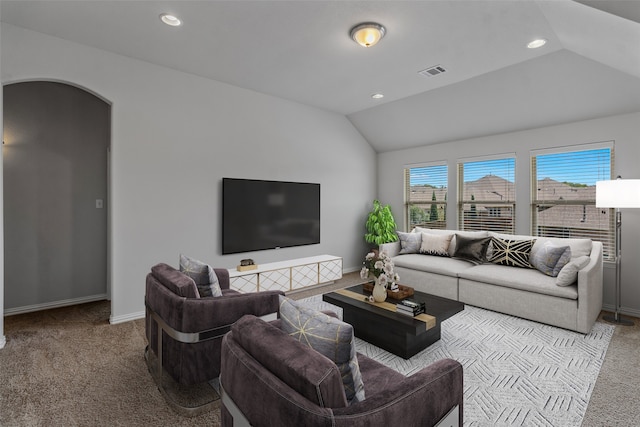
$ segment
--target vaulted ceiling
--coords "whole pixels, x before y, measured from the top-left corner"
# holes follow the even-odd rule
[[[640,111],[640,0],[533,1],[529,0],[323,1],[59,1],[0,1],[0,20],[11,24],[149,62],[345,115],[378,152]],[[368,21],[380,22],[388,29],[383,41],[371,48],[358,47],[349,37],[350,27]],[[175,13],[184,23],[179,27],[168,27],[159,20],[160,13]],[[447,71],[427,78],[417,72],[438,64]],[[534,38],[545,38],[549,42],[540,49],[526,49],[526,44]],[[371,99],[372,93],[384,93],[384,99]]]

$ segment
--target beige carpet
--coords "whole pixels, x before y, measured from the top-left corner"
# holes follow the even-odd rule
[[[0,352],[0,426],[214,426],[219,425],[219,411],[214,411],[192,418],[186,418],[176,414],[166,404],[147,369],[143,354],[146,343],[143,319],[116,325],[109,325],[110,304],[104,301],[4,318],[7,345]],[[620,426],[637,425],[640,411],[636,396],[640,395],[640,320],[636,319],[636,327],[617,327],[589,404],[583,426]],[[350,273],[333,285],[290,294],[296,299],[359,283],[358,273]]]

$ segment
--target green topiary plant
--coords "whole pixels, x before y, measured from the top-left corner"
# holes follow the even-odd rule
[[[396,233],[396,224],[389,205],[382,206],[378,200],[373,200],[373,209],[369,214],[366,223],[367,232],[365,235],[366,242],[378,245],[399,240]]]

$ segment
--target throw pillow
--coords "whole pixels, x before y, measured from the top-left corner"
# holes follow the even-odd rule
[[[574,259],[563,267],[556,279],[556,286],[568,286],[576,282],[579,270],[585,267],[589,264],[590,260],[590,256],[581,256]]]
[[[355,345],[353,327],[349,324],[321,312],[303,306],[288,298],[280,296],[280,307],[281,329],[297,340],[307,345],[330,359],[336,364],[342,377],[347,400],[349,404],[365,400],[364,386],[357,359]]]
[[[456,233],[456,248],[453,257],[462,258],[475,263],[481,263],[486,262],[486,255],[489,244],[491,241],[491,237],[483,237],[479,238],[467,237]]]
[[[570,245],[563,253],[558,260],[553,270],[552,278],[553,277],[557,277],[562,269],[572,260],[573,253]]]
[[[441,235],[422,233],[415,233],[417,234],[421,234],[422,238],[421,239],[420,253],[422,254],[440,256],[449,257],[449,253],[448,251],[451,240],[453,238],[453,234],[445,235]]]
[[[547,240],[542,247],[538,251],[531,253],[530,261],[532,266],[546,275],[553,277],[556,277],[560,271],[569,261],[571,257],[571,250],[569,246],[557,246]]]
[[[492,237],[493,252],[489,261],[495,264],[525,268],[532,268],[529,259],[532,247],[536,240],[511,240]]]
[[[208,265],[202,262],[184,255],[180,253],[180,271],[193,279],[197,287],[201,297],[218,297],[223,295],[215,271]]]
[[[419,252],[421,243],[421,233],[415,233],[397,232],[398,237],[400,241],[401,248],[398,254],[414,254]]]

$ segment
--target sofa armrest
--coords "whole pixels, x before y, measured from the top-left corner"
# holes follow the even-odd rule
[[[379,253],[386,252],[389,257],[394,257],[399,254],[401,247],[400,243],[401,242],[398,241],[394,242],[386,243],[379,245]]]
[[[335,426],[363,427],[371,425],[373,420],[378,425],[418,426],[434,426],[456,406],[459,406],[459,425],[463,425],[463,369],[460,363],[451,359],[442,359],[426,367],[402,381],[393,382],[387,389],[374,392],[368,391],[365,400],[344,408],[337,408],[333,410],[335,417]]]
[[[589,264],[578,272],[578,279],[577,283],[578,291],[578,306],[577,331],[583,333],[589,333],[593,325],[601,312],[603,301],[603,246],[601,242],[593,241]]]
[[[254,293],[233,294],[220,297],[196,299],[185,299],[184,306],[182,332],[196,332],[231,325],[246,314],[251,314],[257,317],[278,312],[279,306],[279,296],[285,293],[281,291],[262,291]]]

